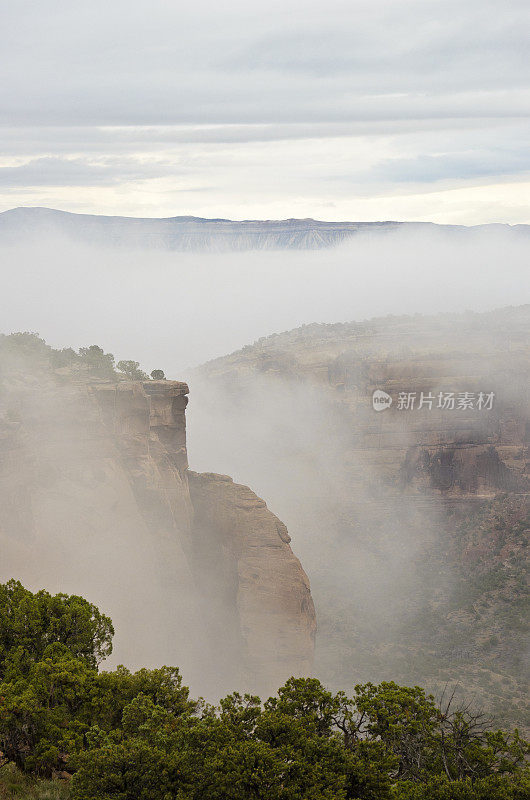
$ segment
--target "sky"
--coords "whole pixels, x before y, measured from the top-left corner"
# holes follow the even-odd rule
[[[525,0],[343,0],[252,3],[235,1],[186,3],[173,0],[82,0],[0,0],[0,211],[19,206],[45,206],[80,212],[156,217],[188,214],[237,219],[307,217],[334,220],[429,220],[442,223],[530,223],[529,62],[527,56],[530,4]]]

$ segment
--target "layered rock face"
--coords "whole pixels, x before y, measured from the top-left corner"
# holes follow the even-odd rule
[[[188,472],[185,412],[189,387],[177,381],[90,381],[33,365],[30,375],[25,367],[4,372],[0,405],[0,541],[2,545],[1,580],[16,577],[31,587],[84,594],[112,616],[117,630],[116,647],[118,658],[133,666],[166,662],[178,664],[201,691],[212,693],[243,685],[254,691],[265,691],[292,674],[306,673],[311,669],[315,619],[307,578],[289,545],[285,527],[247,487],[236,487],[230,480]],[[224,648],[217,664],[217,646]]]
[[[262,462],[276,464],[262,484],[294,535],[304,537],[302,556],[309,574],[319,616],[316,665],[323,677],[340,685],[361,679],[395,679],[426,684],[435,690],[446,682],[457,682],[496,713],[528,726],[523,714],[527,649],[525,613],[527,548],[530,512],[530,306],[479,314],[391,317],[358,324],[314,325],[270,337],[225,358],[210,362],[201,369],[203,401],[211,414],[206,394],[214,396],[223,413],[238,397],[237,427],[250,436],[250,452],[260,450]],[[259,472],[236,441],[236,425],[225,422],[239,461],[225,468],[242,471],[254,480]],[[374,409],[374,392],[385,393],[393,402]],[[289,480],[291,498],[283,490]]]
[[[150,530],[160,541],[176,539],[189,555],[191,548],[191,534],[193,514],[188,490],[185,412],[187,402],[188,386],[184,383],[169,381],[147,382],[91,385],[88,389],[89,394],[95,397],[106,430],[116,444],[136,498],[138,508]]]
[[[283,385],[287,392],[303,380],[309,391],[319,388],[322,407],[332,412],[336,426],[344,426],[341,447],[350,479],[366,484],[377,483],[424,495],[427,491],[444,498],[489,497],[503,490],[530,492],[527,427],[530,405],[528,390],[530,374],[530,309],[526,307],[511,312],[377,320],[360,325],[316,325],[263,339],[253,347],[205,365],[202,372],[209,380],[230,383],[237,392],[264,376],[272,387]],[[391,404],[374,414],[373,394],[380,390],[392,398]]]

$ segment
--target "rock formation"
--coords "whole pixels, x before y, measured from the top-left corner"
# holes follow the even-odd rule
[[[309,675],[312,669],[312,643],[315,632],[315,615],[307,577],[289,547],[290,538],[284,525],[248,487],[236,484],[227,475],[188,472],[194,515],[193,543],[194,547],[194,568],[199,576],[205,574],[201,584],[210,589],[209,606],[216,612],[211,622],[222,630],[225,641],[241,642],[248,679],[254,674],[264,674],[270,689],[281,684],[286,674]],[[222,618],[239,620],[230,633],[222,622]]]
[[[265,338],[253,346],[205,365],[201,373],[214,381],[230,379],[234,388],[242,389],[260,375],[283,383],[288,392],[294,381],[320,388],[323,403],[332,403],[335,418],[347,424],[349,436],[343,443],[348,467],[366,484],[374,481],[423,495],[427,490],[444,498],[489,497],[506,490],[530,492],[527,428],[530,403],[528,392],[530,372],[529,348],[530,326],[530,306],[502,313],[389,318],[362,324],[316,325]],[[387,410],[375,414],[372,399],[374,391],[382,391],[394,398]],[[486,402],[486,394],[494,395],[491,409]],[[467,404],[459,398],[467,393],[471,400]]]
[[[1,580],[16,577],[31,587],[86,595],[114,618],[119,659],[133,665],[169,662],[182,666],[187,680],[196,681],[197,689],[211,693],[243,686],[258,692],[272,689],[292,674],[306,674],[311,670],[315,617],[307,578],[290,547],[286,528],[248,488],[234,485],[228,477],[188,472],[185,413],[189,387],[179,381],[125,381],[95,380],[64,370],[51,371],[45,364],[23,364],[4,368],[0,401],[0,541],[2,545]]]
[[[358,323],[308,326],[266,338],[231,355],[205,364],[196,385],[199,406],[205,403],[209,417],[215,413],[207,398],[214,395],[238,458],[237,466],[226,460],[226,470],[238,469],[255,481],[260,468],[240,454],[259,450],[262,463],[275,463],[262,483],[295,537],[304,531],[302,557],[309,575],[318,612],[317,671],[340,686],[362,679],[394,679],[427,685],[436,690],[447,682],[457,682],[497,714],[528,726],[523,714],[528,647],[526,616],[528,533],[530,529],[530,305],[487,313],[443,314],[432,317],[389,317]],[[372,405],[376,390],[392,397],[392,404],[377,412]],[[238,429],[251,437],[244,450],[237,438]],[[239,403],[232,423],[225,417],[231,403]],[[283,491],[287,480],[297,505]],[[214,457],[206,445],[200,457]],[[492,407],[483,401],[493,393]]]

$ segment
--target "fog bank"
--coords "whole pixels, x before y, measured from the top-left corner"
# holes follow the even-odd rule
[[[347,321],[389,314],[432,313],[440,311],[487,310],[496,307],[527,302],[530,297],[529,240],[525,235],[500,226],[462,231],[447,229],[359,236],[334,249],[293,252],[255,252],[224,254],[188,254],[75,245],[62,238],[49,238],[36,243],[0,247],[2,270],[2,291],[0,295],[0,329],[6,333],[22,330],[38,331],[53,347],[77,347],[97,343],[114,353],[117,359],[135,359],[146,369],[163,368],[168,377],[180,378],[187,368],[239,348],[261,336],[313,322]]]

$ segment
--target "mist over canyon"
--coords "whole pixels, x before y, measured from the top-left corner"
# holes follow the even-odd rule
[[[127,516],[117,512],[109,495],[100,513],[100,544],[93,551],[92,572],[73,571],[88,596],[99,559],[107,571],[132,530],[128,587],[143,581],[135,606],[147,610],[142,625],[163,608],[145,643],[154,663],[175,654],[174,642],[198,629],[201,603],[213,608],[232,582],[231,569],[247,546],[252,525],[238,522],[240,513],[261,516],[264,501],[269,508],[262,547],[291,545],[310,579],[318,623],[314,671],[333,686],[370,678],[421,681],[431,689],[455,681],[512,719],[523,720],[525,641],[522,618],[524,539],[528,525],[528,342],[529,242],[525,227],[486,226],[475,229],[393,225],[357,232],[340,243],[307,241],[283,248],[208,247],[199,252],[89,239],[47,229],[0,238],[4,278],[0,304],[4,331],[38,331],[54,349],[100,345],[119,359],[136,359],[146,371],[161,367],[169,378],[189,382],[188,435],[190,495],[170,525],[167,516],[156,515],[158,530],[166,530],[155,550],[143,527],[144,500],[124,501],[124,489],[112,488]],[[149,389],[132,390],[133,426],[119,413],[102,439],[122,456],[109,456],[115,483],[163,491],[163,459],[176,457],[150,423],[145,429]],[[80,380],[94,416],[96,390],[74,354],[72,362],[44,373],[45,394],[39,395],[40,376],[24,366],[19,393],[38,398],[36,419],[44,417],[62,431],[55,409],[71,402],[62,383]],[[442,392],[495,392],[496,407],[483,411],[398,411],[398,392]],[[135,620],[120,606],[121,583],[94,578],[96,600],[103,584],[122,630],[116,652],[135,663],[139,645],[134,636]],[[190,509],[207,533],[190,570],[182,554],[191,531],[183,521]],[[200,668],[193,652],[184,656],[202,692],[233,688]],[[371,406],[371,393],[378,388],[394,396],[394,407],[378,415]],[[255,630],[230,606],[234,636],[249,640]],[[307,608],[297,593],[294,626],[311,634]],[[68,516],[53,545],[68,561]],[[100,507],[77,464],[86,509]],[[113,376],[107,389],[125,402],[127,383]],[[246,573],[245,581],[274,585],[260,568]],[[231,541],[224,562],[206,543]],[[61,558],[53,556],[55,585],[60,586]],[[122,545],[104,537],[118,524]],[[180,587],[167,605],[167,580]],[[101,458],[96,439],[90,439],[96,460]],[[305,646],[288,657],[304,660]],[[34,412],[21,426],[31,432]]]
[[[482,313],[393,316],[356,323],[308,326],[265,338],[227,357],[210,361],[189,378],[195,389],[195,412],[190,417],[190,441],[199,464],[207,457],[215,469],[246,476],[270,501],[287,525],[311,581],[318,623],[315,669],[323,679],[338,686],[369,679],[412,681],[439,693],[447,683],[456,684],[479,703],[525,726],[528,656],[526,583],[528,534],[530,527],[528,444],[530,305]],[[391,406],[377,412],[371,398],[380,390],[392,398]],[[491,395],[491,407],[485,408],[481,395]]]
[[[135,357],[147,369],[163,366],[167,376],[182,380],[183,370],[233,351],[265,335],[311,323],[359,320],[390,314],[480,310],[520,303],[530,296],[528,226],[488,226],[472,227],[361,224],[358,231],[343,243],[332,247],[216,252],[180,252],[154,246],[139,245],[134,233],[136,222],[159,226],[163,221],[124,220],[125,242],[117,248],[109,231],[121,218],[87,217],[99,232],[95,235],[83,228],[83,215],[71,215],[70,234],[63,227],[39,223],[29,209],[23,209],[24,226],[5,227],[11,211],[0,216],[0,258],[4,272],[0,306],[3,331],[36,330],[54,347],[81,346],[101,340],[119,358]],[[255,223],[269,233],[285,223]],[[329,224],[294,219],[293,224],[312,227]],[[215,221],[198,221],[197,226],[215,227]],[[240,223],[226,223],[237,230]]]
[[[0,210],[0,800],[525,800],[530,797],[530,592],[530,283],[528,2],[385,0],[230,2],[32,2],[2,3]]]

